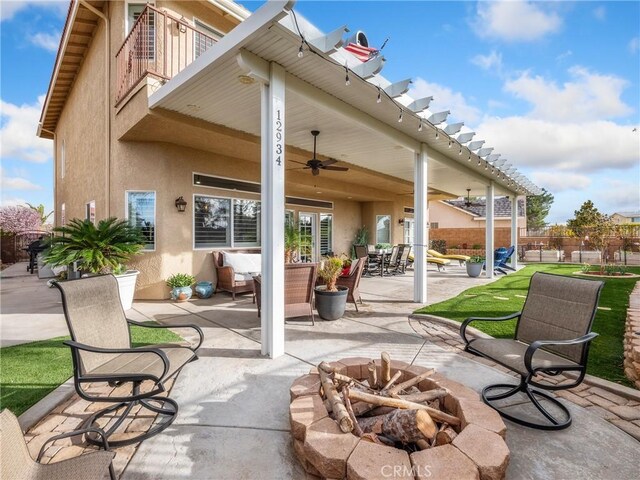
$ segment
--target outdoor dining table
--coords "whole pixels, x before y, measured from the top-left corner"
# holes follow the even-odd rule
[[[379,266],[380,272],[380,276],[383,277],[384,275],[384,270],[385,260],[390,259],[391,255],[391,252],[382,251],[380,252],[369,252],[368,254],[370,259],[376,259],[377,262]]]

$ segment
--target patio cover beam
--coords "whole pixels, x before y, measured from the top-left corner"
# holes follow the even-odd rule
[[[414,173],[414,210],[415,222],[414,245],[414,302],[424,304],[427,302],[427,277],[426,250],[428,243],[427,216],[428,210],[428,200],[427,196],[428,184],[428,152],[426,144],[420,143],[420,151],[416,153]]]
[[[495,190],[493,181],[490,181],[486,188],[486,204],[485,227],[485,255],[486,277],[493,280],[494,274],[494,223],[494,212]]]
[[[261,83],[261,202],[262,208],[261,231],[262,292],[261,301],[261,354],[274,358],[284,354],[285,333],[284,324],[284,243],[285,197],[284,193],[285,173],[285,70],[279,65],[271,62],[269,84]]]

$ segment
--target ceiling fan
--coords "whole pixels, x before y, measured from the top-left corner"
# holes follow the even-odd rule
[[[467,196],[465,201],[464,202],[464,203],[466,207],[479,206],[483,206],[481,205],[483,204],[479,203],[472,202],[470,195],[471,188],[467,188]]]
[[[313,130],[310,132],[314,139],[313,154],[313,158],[304,163],[305,167],[302,169],[310,169],[313,175],[315,176],[319,175],[321,169],[325,170],[342,171],[348,171],[349,169],[345,167],[334,166],[332,165],[338,161],[333,159],[323,161],[316,159],[316,150],[317,138],[320,133],[318,130]],[[302,164],[301,162],[293,162]]]

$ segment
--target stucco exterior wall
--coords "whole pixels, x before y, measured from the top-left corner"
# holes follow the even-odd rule
[[[438,228],[485,228],[486,222],[484,219],[475,220],[473,215],[464,212],[459,209],[446,204],[440,201],[429,202],[429,219],[430,223],[438,223]],[[511,217],[496,217],[495,222],[496,228],[510,228],[511,222]],[[518,217],[518,227],[526,227],[526,217]]]

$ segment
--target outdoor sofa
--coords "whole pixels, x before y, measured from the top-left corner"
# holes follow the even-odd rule
[[[212,252],[217,278],[216,290],[230,292],[234,301],[236,293],[245,293],[254,291],[254,284],[253,277],[261,274],[261,257],[260,250],[254,249],[249,250],[219,251]]]

